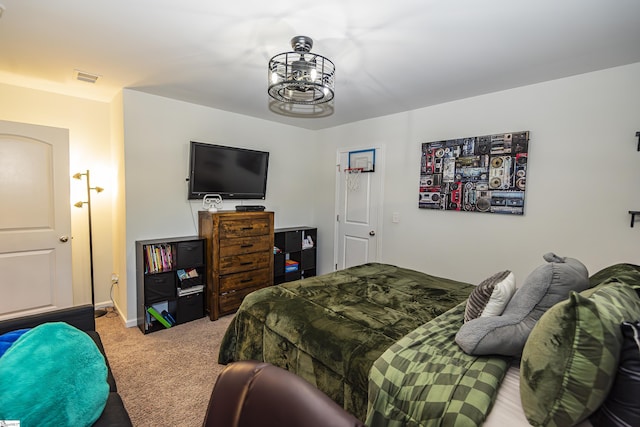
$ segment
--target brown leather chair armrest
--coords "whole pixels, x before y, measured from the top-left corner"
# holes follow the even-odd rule
[[[363,423],[346,411],[321,391],[297,375],[267,363],[251,361],[242,361],[228,365],[219,376],[212,393],[204,422],[204,427],[298,427],[364,427]]]

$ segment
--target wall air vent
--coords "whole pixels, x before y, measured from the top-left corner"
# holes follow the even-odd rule
[[[82,81],[90,83],[95,83],[100,76],[78,70],[74,70],[74,74],[76,79],[80,81]]]

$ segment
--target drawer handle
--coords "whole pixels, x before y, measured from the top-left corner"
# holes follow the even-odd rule
[[[251,265],[254,263],[252,262],[242,262],[244,263],[241,263],[239,264],[244,266],[247,265]]]
[[[243,227],[242,230],[251,230],[254,228],[251,226],[247,226],[249,227]]]
[[[240,246],[242,247],[240,248],[249,248],[255,246],[252,244],[245,244]]]
[[[241,280],[241,283],[248,283],[253,281],[253,279],[249,278],[251,279],[247,279]]]

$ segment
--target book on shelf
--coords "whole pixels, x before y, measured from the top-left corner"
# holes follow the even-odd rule
[[[166,328],[171,328],[172,325],[163,317],[161,313],[156,310],[155,308],[151,306],[147,308],[147,312],[162,324]]]
[[[183,269],[177,270],[177,275],[178,277],[181,281],[190,278],[194,278],[199,276],[197,270],[194,268],[189,268],[187,269]]]
[[[172,270],[174,266],[174,261],[173,248],[171,244],[166,244],[163,243],[159,244],[152,244],[144,246],[145,269],[145,273],[153,273]]]
[[[173,326],[177,323],[175,319],[168,311],[164,310],[160,313],[164,319]]]
[[[298,271],[299,265],[300,264],[296,261],[290,259],[286,259],[288,260],[285,260],[285,271],[286,273],[291,272]]]

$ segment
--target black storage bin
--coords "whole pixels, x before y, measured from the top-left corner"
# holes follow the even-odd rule
[[[290,231],[285,233],[285,237],[284,252],[290,252],[297,251],[301,250],[302,246],[302,232],[298,230],[296,231]]]
[[[274,274],[275,276],[279,276],[284,275],[285,271],[285,255],[284,253],[274,254]]]
[[[301,269],[305,270],[315,268],[315,261],[316,259],[315,248],[310,248],[312,249],[306,249],[302,251],[300,264],[301,262]]]
[[[178,279],[178,287],[182,288],[183,289],[198,285],[202,285],[203,283],[203,276],[199,276],[197,277],[188,278],[181,280]]]
[[[176,322],[180,324],[201,318],[204,316],[204,306],[203,293],[200,292],[179,297],[178,300],[177,315]]]
[[[288,273],[285,273],[285,279],[286,281],[290,281],[299,280],[301,277],[301,271],[299,270],[291,272]]]
[[[180,242],[176,244],[177,269],[202,265],[204,264],[204,252],[203,248],[204,242],[200,239],[195,241],[190,241]]]
[[[146,275],[144,278],[145,294],[144,292],[145,304],[150,304],[159,301],[174,297],[176,292],[175,281],[173,272],[169,272],[165,273],[161,273]]]

